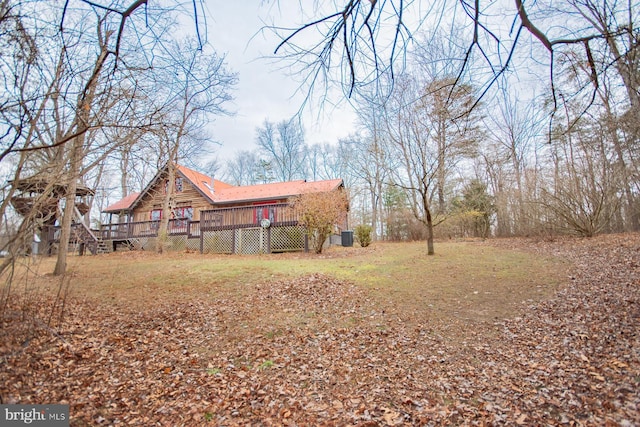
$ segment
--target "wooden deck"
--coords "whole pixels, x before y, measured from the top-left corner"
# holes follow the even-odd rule
[[[278,203],[252,206],[234,207],[200,211],[200,221],[185,219],[171,219],[168,225],[168,238],[175,242],[182,241],[186,247],[199,248],[201,252],[206,251],[205,239],[213,239],[229,240],[221,245],[233,254],[237,248],[237,236],[251,236],[256,233],[249,230],[262,230],[264,239],[268,242],[268,251],[300,250],[300,239],[291,239],[287,237],[287,229],[296,228],[299,224],[295,210],[288,203]],[[73,233],[70,247],[87,246],[94,254],[99,246],[108,251],[114,251],[121,247],[136,248],[142,242],[148,242],[152,239],[157,238],[160,221],[141,221],[135,222],[108,224],[103,225],[97,230],[90,230],[96,241],[84,242],[73,236],[80,236],[78,232]],[[59,244],[60,228],[55,226],[44,227],[43,240],[46,247],[42,252],[50,254],[56,250]],[[279,243],[271,242],[271,237],[275,230],[282,230],[274,235]],[[243,230],[248,231],[241,234],[235,234]],[[82,229],[77,223],[74,228]]]
[[[168,235],[185,235],[189,238],[199,238],[201,231],[213,231],[257,227],[264,226],[264,220],[268,220],[269,227],[294,226],[298,224],[298,216],[296,211],[287,203],[249,206],[205,210],[200,212],[200,221],[195,221],[184,219],[173,219],[169,221],[168,230]],[[145,237],[157,237],[158,230],[160,221],[145,221],[102,225],[97,233],[104,240],[121,240]]]

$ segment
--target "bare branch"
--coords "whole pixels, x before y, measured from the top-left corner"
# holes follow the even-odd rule
[[[524,27],[533,35],[540,40],[545,47],[550,51],[553,49],[552,44],[548,39],[545,34],[536,27],[530,20],[524,7],[522,0],[515,0],[516,7],[523,27]]]

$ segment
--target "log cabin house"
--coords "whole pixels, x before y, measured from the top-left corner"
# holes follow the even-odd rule
[[[304,180],[243,186],[233,186],[178,164],[175,168],[174,192],[170,198],[171,217],[168,228],[168,244],[175,250],[190,250],[217,253],[259,253],[307,250],[303,229],[299,226],[297,214],[289,204],[289,198],[305,193],[339,191],[345,190],[342,179],[308,182]],[[103,210],[109,217],[108,223],[101,226],[99,236],[109,250],[116,250],[120,244],[132,248],[154,250],[168,184],[168,167],[159,171],[142,192],[131,194]],[[334,226],[337,235],[347,228],[347,211],[342,222]]]

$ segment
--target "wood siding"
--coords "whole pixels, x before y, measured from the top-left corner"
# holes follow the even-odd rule
[[[212,205],[189,181],[178,174],[178,177],[182,178],[182,192],[175,192],[172,198],[174,208],[187,207],[193,207],[193,221],[199,221],[200,217],[200,211],[211,209]],[[151,221],[151,211],[162,208],[165,196],[165,186],[166,178],[162,178],[145,194],[140,202],[134,210],[133,222]]]

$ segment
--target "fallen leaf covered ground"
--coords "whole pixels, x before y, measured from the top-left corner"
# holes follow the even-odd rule
[[[73,425],[191,426],[282,425],[392,426],[397,425],[640,425],[640,234],[624,234],[587,239],[527,240],[494,240],[477,245],[497,245],[530,252],[532,256],[554,255],[571,261],[566,282],[547,300],[525,303],[511,317],[471,322],[463,318],[431,318],[413,305],[410,310],[370,296],[366,290],[323,274],[310,274],[294,279],[251,284],[243,298],[190,298],[155,302],[146,309],[71,296],[65,300],[64,321],[54,328],[41,321],[32,323],[10,309],[26,302],[12,299],[6,311],[0,343],[0,395],[5,403],[69,403]],[[34,314],[39,308],[36,295],[30,303]],[[22,338],[27,326],[31,333],[27,341]]]

